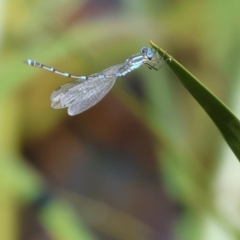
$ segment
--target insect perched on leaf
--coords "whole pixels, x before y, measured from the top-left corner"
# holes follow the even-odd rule
[[[146,47],[141,48],[141,53],[134,55],[130,56],[124,63],[115,65],[108,68],[98,73],[93,74],[88,76],[77,76],[67,73],[62,72],[33,60],[28,60],[24,61],[27,65],[42,68],[49,71],[62,75],[66,77],[75,78],[76,80],[72,82],[66,84],[56,89],[51,95],[51,108],[57,109],[68,108],[68,115],[75,115],[80,113],[88,109],[93,106],[101,100],[108,92],[113,86],[117,77],[123,76],[144,64],[149,68],[159,70],[162,57],[160,59],[157,54],[151,49]]]

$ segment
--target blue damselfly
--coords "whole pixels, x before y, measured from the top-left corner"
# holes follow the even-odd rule
[[[115,65],[110,67],[106,69],[101,72],[97,73],[87,76],[78,76],[67,73],[62,72],[33,60],[28,60],[24,61],[27,65],[42,68],[49,71],[59,74],[63,76],[77,79],[58,88],[51,94],[51,107],[55,109],[68,108],[68,115],[75,115],[84,111],[95,105],[97,103],[107,94],[114,84],[117,77],[123,76],[144,64],[148,66],[148,68],[158,70],[161,65],[162,56],[160,59],[158,56],[152,49],[145,47],[141,48],[141,53],[133,55],[127,59],[124,63]]]

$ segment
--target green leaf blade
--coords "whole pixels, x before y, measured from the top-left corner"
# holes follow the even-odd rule
[[[152,42],[149,42],[152,46],[160,55],[164,57],[164,59],[170,68],[179,79],[185,87],[189,92],[202,107],[213,121],[236,156],[240,161],[240,122],[238,118],[232,113],[228,107],[224,104],[212,93],[195,77],[177,61],[163,50],[156,45]]]

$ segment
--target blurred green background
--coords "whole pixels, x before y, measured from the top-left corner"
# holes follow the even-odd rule
[[[157,72],[144,66],[122,78],[118,79],[112,90],[100,103],[83,113],[73,117],[68,116],[66,110],[53,110],[50,106],[50,93],[70,79],[39,69],[26,66],[21,60],[32,59],[76,75],[87,75],[98,72],[110,66],[123,62],[130,56],[137,53],[152,40],[162,48],[166,50],[196,76],[217,96],[239,115],[240,78],[240,20],[239,16],[240,2],[236,0],[226,1],[204,1],[108,0],[62,0],[56,1],[38,0],[0,1],[0,77],[0,130],[0,239],[8,240],[85,239],[167,240],[178,239],[190,240],[231,239],[240,239],[240,168],[239,163],[207,115],[165,65]]]

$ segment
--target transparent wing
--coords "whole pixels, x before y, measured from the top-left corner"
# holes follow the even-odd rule
[[[87,80],[77,80],[73,82],[66,84],[55,90],[52,94],[50,98],[52,102],[51,106],[56,109],[68,107],[68,115],[75,115],[84,111],[91,107],[101,100],[107,93],[111,89],[114,84],[116,79],[116,75],[105,75],[95,74],[90,76],[89,76]]]
[[[51,94],[50,98],[51,102],[52,100],[51,107],[55,109],[59,109],[67,107],[62,104],[60,100],[65,97],[64,96],[64,95],[68,95],[69,90],[77,86],[82,83],[82,80],[78,80],[71,82],[64,85],[58,88]]]

